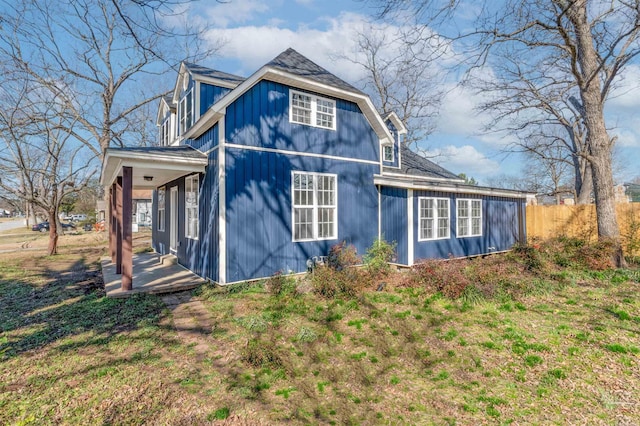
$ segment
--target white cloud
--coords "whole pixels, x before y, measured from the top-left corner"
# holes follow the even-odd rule
[[[432,149],[426,153],[429,157],[433,156],[432,160],[446,169],[456,174],[464,173],[468,176],[478,179],[495,175],[499,173],[500,164],[496,161],[491,159],[471,145],[465,145],[460,147],[448,145],[443,147]]]
[[[351,53],[355,50],[356,36],[357,31],[367,25],[367,21],[364,16],[351,13],[343,13],[335,18],[320,18],[319,22],[323,23],[324,29],[318,29],[303,25],[295,29],[283,28],[276,25],[250,26],[244,26],[232,28],[217,28],[209,31],[208,38],[213,41],[222,39],[226,41],[219,53],[222,57],[232,58],[239,61],[241,69],[232,72],[242,71],[245,75],[250,74],[283,51],[291,47],[352,84],[362,77],[363,73],[360,67],[346,60],[335,59],[338,55]]]
[[[207,8],[205,12],[209,23],[217,27],[225,28],[232,24],[248,22],[256,17],[256,16],[269,11],[270,6],[267,2],[260,0],[232,0],[234,1],[216,3],[212,6]]]

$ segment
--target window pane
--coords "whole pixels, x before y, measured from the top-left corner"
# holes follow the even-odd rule
[[[472,221],[472,235],[481,235],[481,219],[479,218],[473,218]]]
[[[294,208],[294,239],[298,240],[309,239],[313,239],[313,209],[309,208]]]
[[[292,121],[298,123],[307,124],[311,124],[311,97],[309,96],[296,93],[292,93]]]
[[[464,217],[459,217],[458,220],[458,236],[465,236],[469,235],[468,228],[468,218]]]

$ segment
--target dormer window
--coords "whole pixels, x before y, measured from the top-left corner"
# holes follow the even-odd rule
[[[391,145],[384,145],[383,148],[383,161],[388,162],[393,162],[394,160],[394,153],[393,146]]]
[[[297,92],[292,90],[290,98],[290,122],[328,129],[336,130],[336,112],[335,101],[328,99],[305,93]]]
[[[168,146],[170,142],[170,118],[167,118],[163,123],[160,130],[161,143],[159,144],[162,146]]]
[[[185,94],[185,95],[180,102],[180,135],[184,134],[193,124],[193,102],[192,89]]]

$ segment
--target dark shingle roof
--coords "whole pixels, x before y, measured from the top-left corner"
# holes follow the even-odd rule
[[[239,84],[243,82],[245,78],[224,72],[204,67],[200,65],[185,62],[184,64],[189,70],[192,74],[224,81],[235,84]]]
[[[341,79],[310,60],[293,49],[289,48],[280,54],[265,66],[277,69],[324,84],[352,92],[358,93],[362,93],[361,91]]]
[[[447,170],[405,147],[406,146],[401,146],[401,168],[399,169],[384,167],[382,172],[399,173],[414,176],[423,176],[427,178],[452,179],[460,180],[460,177]]]
[[[109,151],[119,151],[135,153],[146,154],[151,156],[156,155],[171,155],[176,157],[201,159],[202,158],[207,156],[191,146],[185,145],[180,145],[178,146],[163,146],[139,147],[109,148]]]

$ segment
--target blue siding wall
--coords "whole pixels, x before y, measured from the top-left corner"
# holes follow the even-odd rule
[[[388,187],[381,187],[381,229],[384,240],[391,243],[396,243],[396,252],[397,254],[396,263],[408,265],[408,240],[407,189]]]
[[[306,260],[314,256],[327,254],[331,246],[342,241],[353,244],[361,255],[377,236],[377,192],[373,182],[373,174],[379,172],[379,166],[335,160],[252,151],[227,147],[226,152],[227,283],[270,276],[279,271],[302,272],[306,270]],[[292,242],[291,172],[295,170],[337,174],[338,190],[338,239],[308,242]]]
[[[375,161],[380,161],[379,139],[356,104],[336,99],[337,118],[336,118],[337,130],[328,130],[289,122],[289,88],[281,84],[263,80],[250,89],[227,108],[226,115],[226,139],[229,143],[337,156]]]
[[[218,150],[213,150],[209,154],[206,173],[200,175],[199,222],[200,232],[198,240],[185,238],[185,204],[184,199],[185,181],[184,177],[166,184],[165,209],[166,222],[164,231],[157,231],[157,191],[154,191],[153,225],[152,238],[154,250],[161,254],[168,254],[170,250],[171,201],[170,190],[173,186],[178,188],[178,219],[177,223],[178,239],[177,255],[179,263],[201,276],[217,281],[219,277],[218,272],[219,249],[218,242],[219,182],[217,174]]]
[[[414,191],[414,256],[415,260],[427,258],[442,258],[471,256],[500,251],[509,250],[518,240],[519,227],[518,218],[518,204],[522,204],[524,200],[508,198],[447,193],[428,191]],[[425,241],[418,241],[419,221],[418,200],[420,196],[450,198],[450,232],[451,238],[443,240]],[[457,214],[456,207],[456,199],[482,199],[483,217],[482,223],[483,229],[482,236],[457,238],[456,233]]]
[[[231,89],[213,85],[204,83],[200,83],[200,110],[199,114],[202,115],[214,104],[230,91]]]
[[[189,145],[203,152],[208,151],[218,146],[219,140],[218,142],[219,136],[218,125],[217,122],[214,126],[209,129],[196,139],[191,139],[185,140],[184,144]]]

